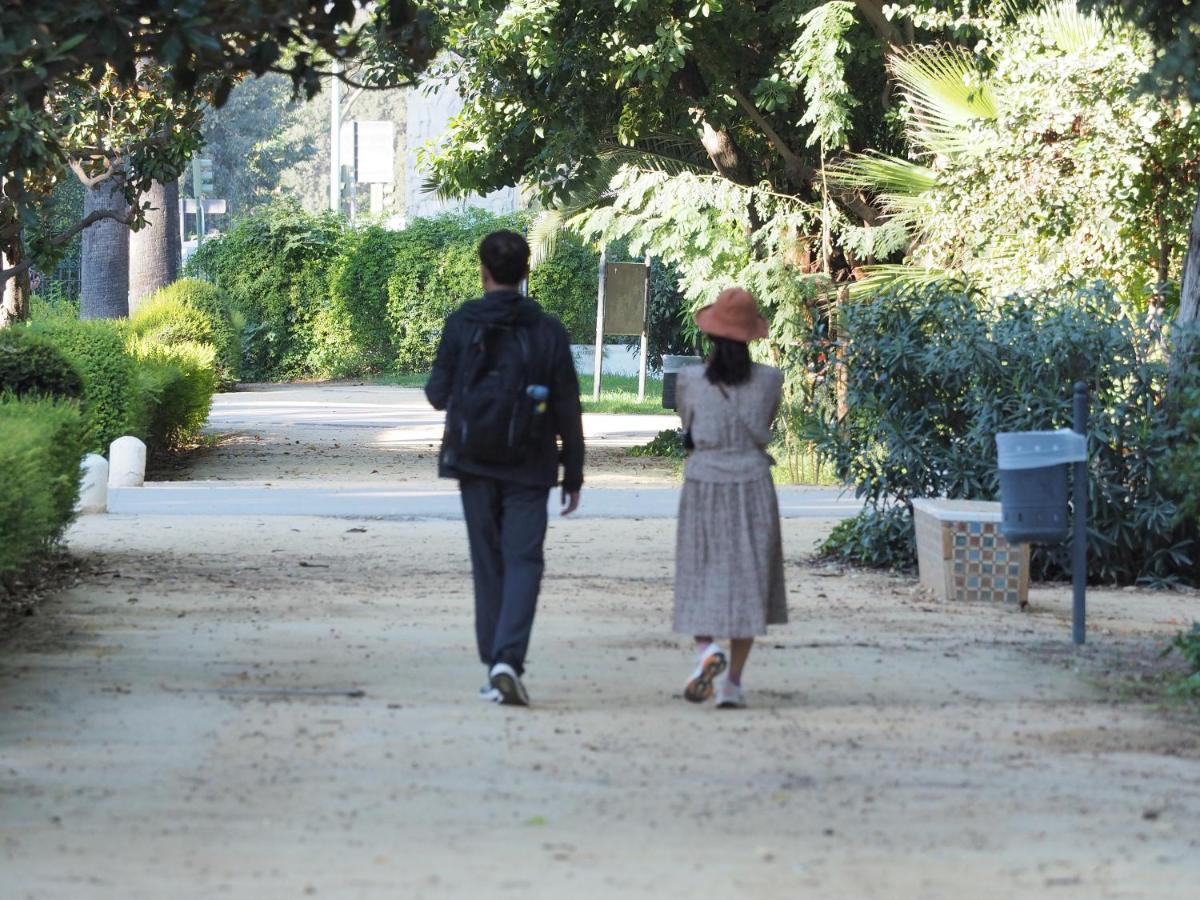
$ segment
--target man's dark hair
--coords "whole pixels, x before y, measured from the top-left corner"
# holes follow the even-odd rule
[[[508,230],[500,230],[488,234],[479,245],[479,260],[499,285],[517,285],[528,275],[530,252],[529,247],[525,239],[518,233]]]

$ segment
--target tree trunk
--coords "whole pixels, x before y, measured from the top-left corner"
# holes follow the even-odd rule
[[[5,280],[3,284],[2,301],[0,305],[0,328],[28,320],[30,315],[29,305],[30,287],[30,278],[28,270]],[[7,269],[23,260],[23,246],[19,236],[0,254],[0,270]]]
[[[129,311],[132,315],[149,296],[176,280],[179,270],[181,252],[178,213],[179,182],[173,181],[165,185],[155,181],[149,192],[141,196],[142,202],[149,201],[145,225],[139,230],[130,234],[129,259]]]
[[[83,232],[81,262],[81,317],[85,319],[96,318],[119,318],[129,315],[129,264],[130,230],[128,225],[111,220],[102,220],[91,225]],[[93,211],[111,209],[124,211],[126,205],[120,178],[113,177],[86,191],[84,205],[85,216]]]
[[[20,183],[0,175],[0,272],[20,264],[25,257],[22,230],[13,198],[19,195]],[[21,273],[0,282],[0,329],[16,322],[26,321],[29,317],[30,276],[27,269]]]
[[[1200,195],[1198,195],[1194,208],[1184,262],[1181,285],[1180,305],[1176,321],[1181,324],[1194,322],[1200,319]]]

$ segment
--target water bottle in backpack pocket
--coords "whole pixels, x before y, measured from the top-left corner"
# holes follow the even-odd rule
[[[493,326],[479,328],[468,345],[460,372],[461,378],[453,411],[454,436],[458,454],[464,460],[497,465],[516,465],[524,460],[530,446],[539,433],[548,392],[542,385],[531,385],[530,329],[519,326]]]

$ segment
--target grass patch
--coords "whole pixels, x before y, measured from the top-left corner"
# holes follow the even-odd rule
[[[822,460],[812,444],[777,439],[769,449],[776,462],[772,470],[773,478],[777,484],[834,486],[842,484],[837,478],[832,465]]]
[[[369,383],[381,385],[414,388],[424,388],[430,373],[406,374],[386,373],[372,376],[368,379]]]
[[[585,412],[647,414],[672,412],[662,408],[662,380],[648,378],[646,385],[646,400],[640,404],[637,399],[637,376],[603,376],[601,399],[597,402],[592,400],[593,375],[580,376],[581,398]],[[370,377],[369,383],[381,385],[411,388],[423,388],[428,378],[428,373],[405,375],[387,373]]]
[[[673,411],[662,409],[662,382],[658,379],[647,378],[645,401],[639,404],[637,397],[637,386],[638,380],[636,376],[604,375],[601,384],[602,388],[600,401],[592,400],[593,378],[591,374],[580,376],[580,388],[584,412],[643,414],[673,414]]]

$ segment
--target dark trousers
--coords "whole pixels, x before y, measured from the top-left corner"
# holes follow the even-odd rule
[[[477,642],[481,661],[489,667],[498,662],[508,663],[519,673],[523,673],[544,567],[543,545],[547,527],[548,490],[484,477],[463,477],[459,481],[469,540],[474,582]]]

